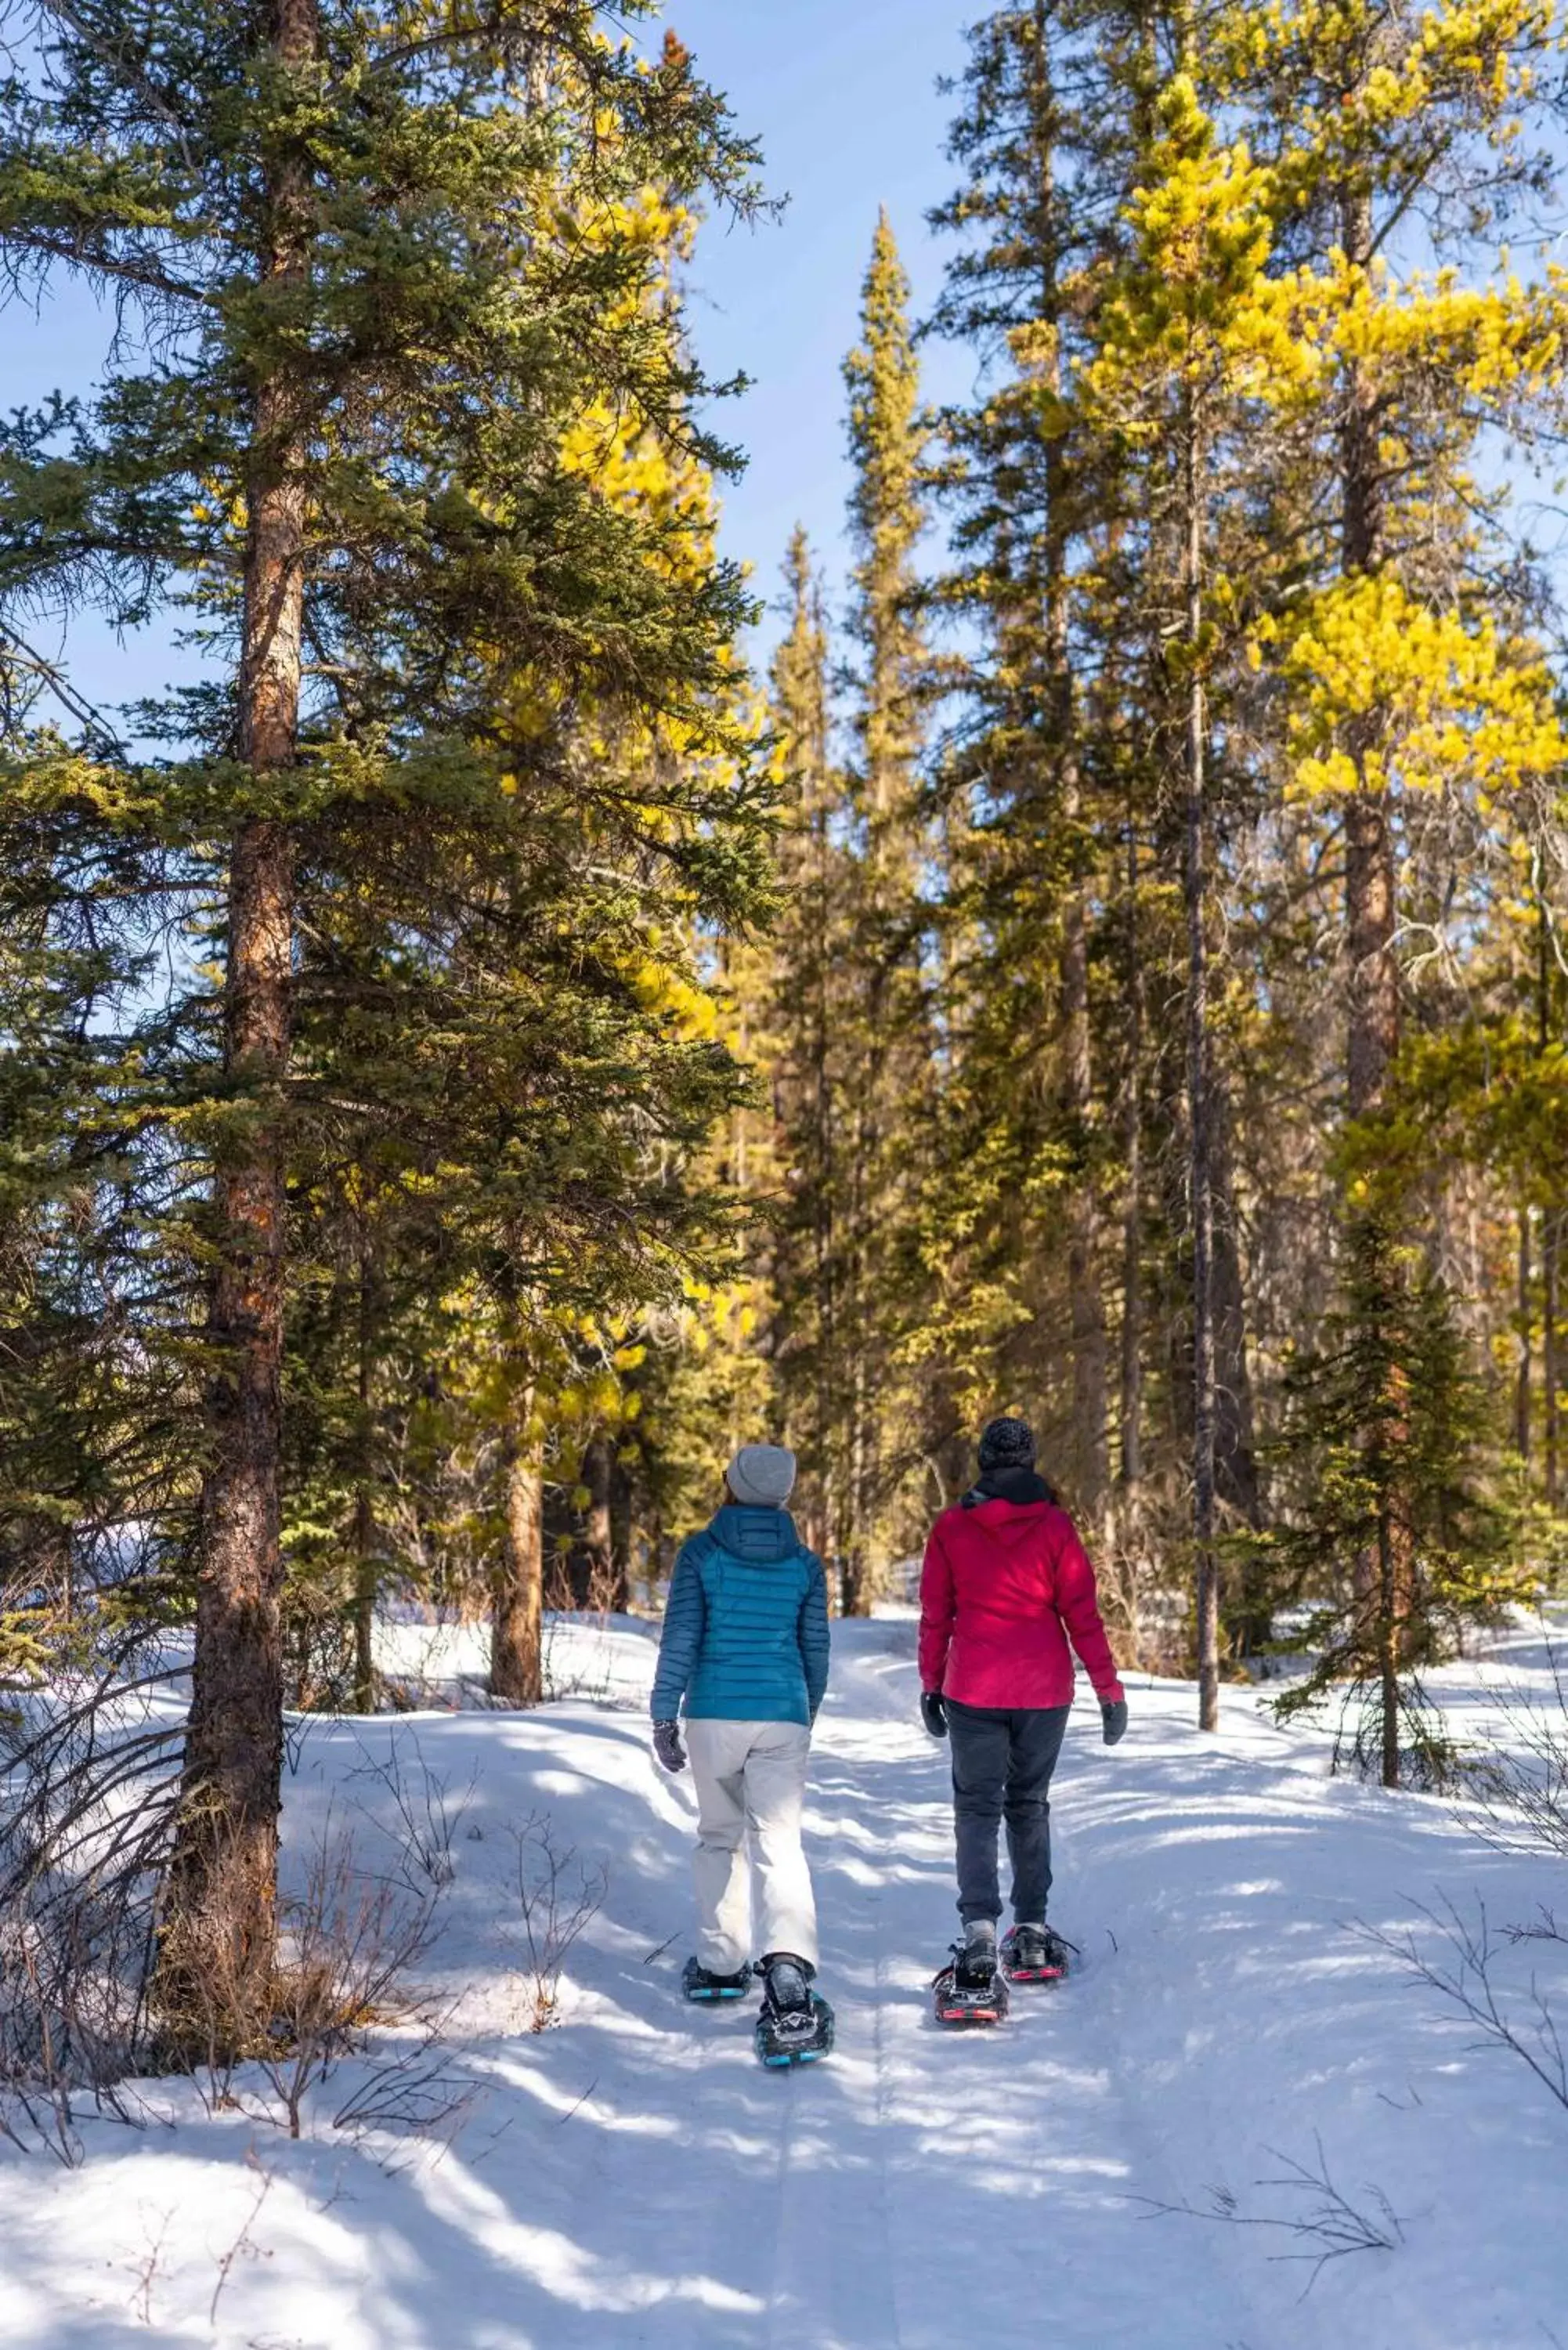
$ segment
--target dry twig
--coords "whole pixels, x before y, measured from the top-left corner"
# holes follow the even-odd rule
[[[539,2033],[556,2020],[561,1980],[568,1952],[603,1904],[609,1882],[604,1865],[580,1863],[574,1848],[560,1849],[555,1843],[548,1815],[535,1814],[514,1832],[517,1864],[517,1888],[526,1962],[523,1979],[526,2030]]]
[[[1482,1902],[1478,1901],[1473,1921],[1445,1896],[1437,1909],[1417,1904],[1420,1914],[1436,1929],[1450,1954],[1447,1962],[1427,1956],[1411,1929],[1399,1934],[1361,1924],[1353,1929],[1362,1939],[1389,1954],[1416,1979],[1430,1987],[1478,2027],[1480,2046],[1502,2048],[1519,2059],[1555,2100],[1568,2110],[1568,2049],[1548,1996],[1532,1972],[1525,1994],[1526,2012],[1507,2003],[1493,1977],[1501,1946]],[[1550,1912],[1542,1912],[1542,1925],[1502,1928],[1501,1939],[1512,1944],[1533,1939],[1560,1942],[1564,1939]]]
[[[1328,2263],[1356,2252],[1394,2250],[1405,2241],[1402,2225],[1382,2189],[1370,2184],[1364,2187],[1365,2204],[1355,2204],[1333,2182],[1320,2134],[1314,2133],[1316,2168],[1272,2148],[1264,2149],[1282,2167],[1282,2175],[1254,2181],[1256,2192],[1312,2199],[1305,2207],[1273,2213],[1244,2211],[1235,2192],[1221,2187],[1209,2189],[1205,2204],[1169,2203],[1139,2197],[1150,2216],[1179,2215],[1238,2226],[1272,2230],[1296,2240],[1297,2247],[1270,2254],[1271,2260],[1309,2262],[1310,2270],[1301,2298],[1305,2298]]]

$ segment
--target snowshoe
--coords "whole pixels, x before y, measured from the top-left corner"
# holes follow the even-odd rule
[[[998,1965],[994,1939],[956,1941],[950,1962],[935,1977],[932,1986],[934,2015],[938,2022],[947,2027],[993,2026],[1005,2019],[1010,2005],[1006,1977]]]
[[[719,1974],[705,1969],[695,1956],[687,1960],[682,1978],[682,1992],[687,2001],[696,2004],[736,2001],[744,1996],[753,1981],[753,1969],[749,1962],[734,1974]]]
[[[757,2054],[764,2067],[782,2068],[816,2061],[831,2052],[834,2043],[834,2015],[826,2001],[811,1989],[812,1968],[793,1957],[782,1955],[764,1960],[763,1998],[753,2034]]]
[[[1051,1982],[1064,1979],[1069,1971],[1069,1960],[1076,1949],[1048,1926],[1029,1924],[1014,1926],[1003,1939],[1001,1949],[1001,1964],[1008,1981],[1016,1983]]]

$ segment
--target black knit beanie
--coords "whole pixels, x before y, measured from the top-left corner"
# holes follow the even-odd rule
[[[1012,1417],[1000,1417],[987,1423],[980,1438],[978,1451],[979,1466],[982,1473],[994,1470],[1033,1467],[1035,1460],[1035,1445],[1033,1432],[1026,1421]]]

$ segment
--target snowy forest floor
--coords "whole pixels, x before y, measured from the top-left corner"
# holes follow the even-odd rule
[[[1568,2350],[1567,2113],[1532,2076],[1356,1930],[1358,1920],[1444,1949],[1421,1904],[1513,1922],[1568,1898],[1560,1862],[1487,1843],[1472,1808],[1330,1779],[1322,1735],[1277,1728],[1246,1691],[1227,1690],[1220,1734],[1200,1738],[1189,1686],[1134,1679],[1129,1737],[1106,1753],[1093,1705],[1081,1703],[1056,1788],[1056,1921],[1084,1952],[1067,1985],[1016,1996],[1012,2022],[993,2034],[945,2035],[930,2021],[926,1987],[953,1929],[945,1755],[918,1728],[912,1623],[836,1625],[834,1682],[816,1740],[807,1829],[823,1921],[823,1983],[839,2015],[836,2058],[802,2074],[764,2074],[750,2052],[751,2008],[694,2012],[677,1995],[689,1940],[691,1785],[659,1775],[644,1736],[653,1627],[626,1622],[562,1630],[583,1694],[528,1714],[462,1711],[296,1725],[285,1820],[296,1864],[330,1821],[353,1831],[364,1866],[393,1866],[395,1804],[375,1766],[393,1753],[419,1812],[428,1794],[454,1871],[421,1978],[447,2006],[445,2065],[467,2101],[436,2142],[332,2122],[373,2061],[352,2058],[308,2099],[298,2143],[275,2126],[260,2076],[242,2075],[228,2111],[187,2083],[141,2085],[144,2126],[88,2120],[78,2168],[5,2149],[0,2164],[0,2344],[19,2350],[123,2350],[193,2342],[251,2350],[941,2350],[989,2337],[1070,2350]],[[538,1888],[545,1818],[566,1909],[600,1867],[607,1890],[568,1957],[556,2023],[535,2034],[514,1830],[532,1821],[523,1875]],[[1520,1630],[1488,1660],[1439,1677],[1468,1736],[1508,1690],[1549,1690],[1540,1633]],[[1292,2175],[1317,2170],[1391,2245],[1314,2262],[1330,2242],[1249,2221],[1308,2220],[1325,2199]],[[1505,1946],[1496,1974],[1511,2011],[1528,2025],[1532,1975],[1568,2030],[1568,1948]],[[1149,2207],[1210,2207],[1213,2189],[1235,2199],[1231,2220]],[[413,1627],[389,1627],[389,1664],[407,1669]]]

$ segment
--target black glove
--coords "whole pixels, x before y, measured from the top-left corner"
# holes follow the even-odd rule
[[[938,1740],[946,1737],[948,1730],[944,1700],[939,1691],[922,1691],[919,1701],[923,1724],[929,1735]]]
[[[1103,1742],[1107,1746],[1115,1746],[1124,1736],[1127,1728],[1128,1713],[1126,1699],[1102,1703]]]
[[[679,1721],[654,1721],[652,1734],[654,1750],[660,1764],[670,1773],[677,1773],[685,1769],[687,1758],[680,1736]]]

